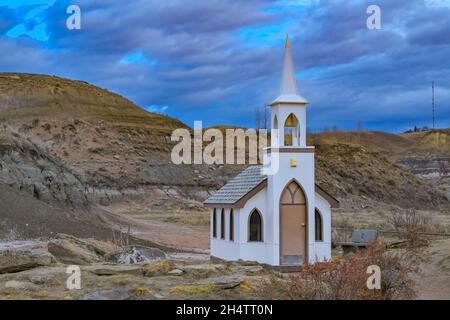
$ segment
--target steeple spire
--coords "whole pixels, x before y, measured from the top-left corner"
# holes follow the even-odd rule
[[[304,104],[308,103],[306,99],[302,97],[298,94],[296,81],[295,70],[292,58],[291,49],[291,45],[288,33],[286,36],[285,50],[284,61],[284,65],[282,78],[280,92],[280,96],[271,104],[286,103],[297,103]]]
[[[285,51],[284,62],[284,66],[280,94],[282,95],[286,94],[295,95],[297,94],[297,87],[295,75],[295,70],[294,65],[292,60],[292,56],[290,46],[289,36],[287,34],[286,39]]]

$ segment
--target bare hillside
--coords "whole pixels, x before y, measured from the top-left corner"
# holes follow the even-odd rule
[[[204,166],[176,166],[171,163],[170,153],[174,144],[169,138],[175,128],[188,128],[178,120],[162,115],[146,112],[128,100],[118,95],[83,82],[42,75],[16,74],[0,74],[0,120],[14,128],[23,136],[29,138],[59,160],[77,175],[90,188],[97,188],[96,196],[114,197],[117,190],[135,189],[139,185],[195,185],[214,186],[216,182],[209,172],[214,169]],[[228,176],[225,172],[216,176]],[[213,168],[220,172],[221,168]]]
[[[170,156],[174,143],[169,139],[174,128],[188,128],[180,121],[161,115],[147,112],[121,96],[83,82],[42,75],[0,73],[0,184],[32,197],[44,203],[79,210],[90,210],[98,204],[104,205],[145,199],[145,211],[162,213],[177,212],[177,221],[182,220],[180,212],[190,213],[183,203],[192,206],[197,214],[202,214],[201,201],[242,170],[244,166],[228,165],[174,165]],[[421,150],[429,137],[415,137],[369,132],[333,133],[310,136],[310,143],[317,145],[317,175],[319,183],[345,203],[350,196],[362,203],[367,199],[404,207],[423,207],[441,210],[449,207],[448,199],[438,189],[411,173],[411,167],[401,164],[403,154],[415,154],[417,147]],[[156,193],[164,195],[164,202]],[[437,141],[445,140],[440,136]]]
[[[430,184],[401,167],[388,161],[382,153],[371,151],[362,146],[338,143],[317,145],[317,181],[333,194],[344,200],[349,195],[363,196],[376,201],[397,205],[408,208],[449,208],[449,203],[445,195],[437,190]]]
[[[364,147],[368,150],[378,152],[392,163],[402,166],[420,178],[434,185],[436,189],[450,197],[450,129],[437,129],[432,131],[422,132],[415,132],[399,134],[394,134],[382,132],[367,131],[327,132],[310,135],[310,143],[315,144],[330,144],[341,143]]]

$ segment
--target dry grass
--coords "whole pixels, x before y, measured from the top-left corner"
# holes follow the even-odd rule
[[[205,294],[213,292],[216,290],[214,284],[210,283],[209,284],[205,284],[193,286],[176,286],[172,288],[171,288],[170,292],[174,294]]]
[[[150,292],[148,288],[144,287],[137,287],[132,290],[134,294],[134,295],[139,296],[145,296],[149,294],[150,294]]]
[[[170,222],[182,224],[186,225],[199,226],[204,226],[209,224],[210,218],[209,211],[200,212],[196,211],[192,212],[188,211],[177,210],[174,212],[170,212],[165,214],[163,220]]]
[[[143,269],[143,272],[146,277],[152,277],[156,276],[165,275],[173,269],[173,264],[171,261],[167,260],[161,260],[163,261],[154,262],[146,264]]]

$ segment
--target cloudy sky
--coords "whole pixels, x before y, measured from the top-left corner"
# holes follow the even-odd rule
[[[193,120],[202,120],[205,126],[220,124],[255,126],[255,111],[278,96],[285,35],[290,33],[300,93],[309,100],[308,127],[314,131],[333,126],[343,130],[353,130],[360,121],[365,129],[398,132],[417,126],[431,125],[431,82],[436,82],[437,127],[450,127],[450,0],[328,0],[133,0],[0,0],[0,71],[42,73],[83,80],[121,94],[148,110],[168,114],[193,127]],[[366,26],[367,6],[375,3],[381,8],[382,30],[369,30]],[[67,6],[77,4],[81,9],[81,30],[67,30]]]

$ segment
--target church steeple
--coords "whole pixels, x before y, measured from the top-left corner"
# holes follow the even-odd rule
[[[272,111],[272,129],[278,129],[277,133],[272,135],[272,146],[279,146],[306,147],[306,109],[308,101],[298,93],[295,71],[291,51],[291,42],[287,34],[285,45],[284,64],[280,91],[280,95],[271,103]]]
[[[285,50],[284,61],[284,65],[282,79],[281,83],[280,94],[276,100],[272,102],[271,106],[283,103],[291,103],[306,104],[309,102],[307,100],[298,94],[295,74],[295,70],[292,58],[291,50],[291,46],[290,42],[289,35],[286,36]]]

